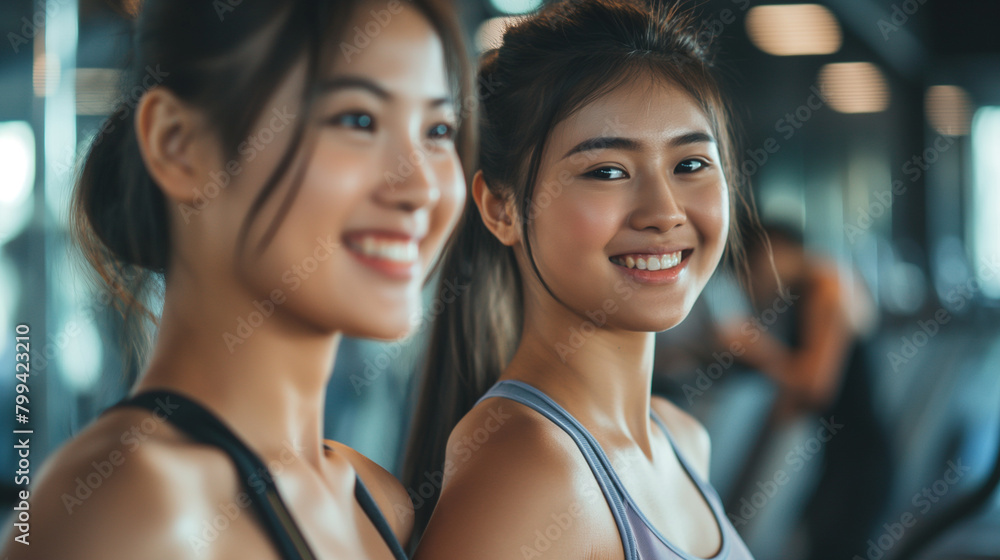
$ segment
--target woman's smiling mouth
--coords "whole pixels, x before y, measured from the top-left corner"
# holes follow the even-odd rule
[[[375,270],[395,279],[409,279],[414,277],[420,268],[419,253],[419,239],[405,234],[401,234],[381,232],[364,232],[345,236],[345,245],[349,253],[362,263]]]
[[[681,272],[685,267],[694,249],[683,249],[679,250],[650,253],[629,253],[612,256],[608,259],[626,274],[638,282],[647,283],[668,283],[676,281]]]

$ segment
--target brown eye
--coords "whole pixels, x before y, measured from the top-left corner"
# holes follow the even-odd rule
[[[606,180],[624,179],[629,177],[625,171],[616,167],[603,167],[586,173],[585,176],[597,179]]]
[[[690,159],[681,162],[675,169],[675,173],[693,173],[708,167],[707,163],[701,160],[695,159]]]

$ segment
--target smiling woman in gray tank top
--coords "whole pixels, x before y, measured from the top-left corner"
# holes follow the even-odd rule
[[[569,558],[646,560],[707,558],[741,560],[751,558],[708,481],[709,440],[701,424],[667,401],[651,395],[654,335],[683,321],[728,247],[739,253],[740,236],[731,217],[744,191],[736,169],[727,108],[691,14],[656,3],[587,0],[555,4],[507,29],[500,46],[482,56],[479,79],[482,110],[479,170],[470,185],[464,219],[442,269],[443,277],[462,289],[456,302],[450,292],[437,320],[403,481],[416,494],[417,559]]]
[[[463,222],[443,266],[442,276],[463,289],[457,300],[444,306],[436,324],[403,483],[418,494],[416,559],[523,558],[661,560],[706,558],[744,560],[752,557],[725,514],[717,494],[708,483],[709,441],[703,426],[676,406],[651,394],[654,335],[683,321],[728,247],[739,253],[740,235],[731,216],[744,191],[736,169],[727,108],[691,14],[655,3],[588,0],[555,4],[507,29],[499,47],[483,55],[479,79],[482,106],[480,167],[471,184]]]

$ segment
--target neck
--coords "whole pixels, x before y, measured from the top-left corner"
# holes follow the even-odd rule
[[[632,439],[645,451],[649,451],[649,423],[651,386],[655,333],[626,331],[609,327],[598,314],[593,318],[576,314],[559,304],[526,306],[521,342],[511,362],[501,378],[521,380],[541,390],[555,400],[588,428],[619,430]]]
[[[222,288],[204,284],[180,273],[172,274],[166,290],[156,342],[147,370],[133,392],[156,388],[177,390],[200,402],[221,419],[267,462],[274,459],[287,460],[290,448],[298,458],[319,467],[324,455],[322,438],[325,389],[331,372],[341,334],[306,329],[300,324],[295,326],[278,307],[266,319],[254,305],[252,295],[231,286]]]

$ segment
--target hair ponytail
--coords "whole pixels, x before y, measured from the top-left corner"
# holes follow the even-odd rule
[[[447,441],[451,430],[502,373],[517,346],[520,337],[522,317],[522,300],[520,275],[511,248],[504,246],[483,224],[474,201],[469,197],[459,226],[440,268],[441,282],[437,297],[447,304],[434,323],[413,424],[411,428],[402,479],[405,487],[409,489],[415,510],[414,530],[411,545],[415,546],[427,523],[440,492]],[[458,294],[451,300],[453,291]]]
[[[411,546],[415,546],[427,524],[440,493],[447,442],[451,430],[490,386],[496,382],[512,356],[520,338],[523,311],[520,274],[511,248],[504,245],[485,227],[471,193],[467,198],[462,216],[447,248],[439,269],[441,282],[436,296],[444,305],[444,310],[434,322],[413,423],[411,427],[402,476],[404,486],[409,489],[415,512]],[[491,72],[490,53],[481,61],[478,97],[480,105],[490,96]],[[487,119],[481,118],[479,135],[489,134]]]
[[[131,380],[133,367],[143,356],[151,339],[150,326],[157,322],[146,303],[160,275],[165,269],[169,251],[164,197],[144,166],[136,138],[132,107],[123,102],[105,121],[87,152],[71,203],[70,226],[86,261],[97,274],[106,293],[103,299],[119,312],[122,318],[123,374]]]

